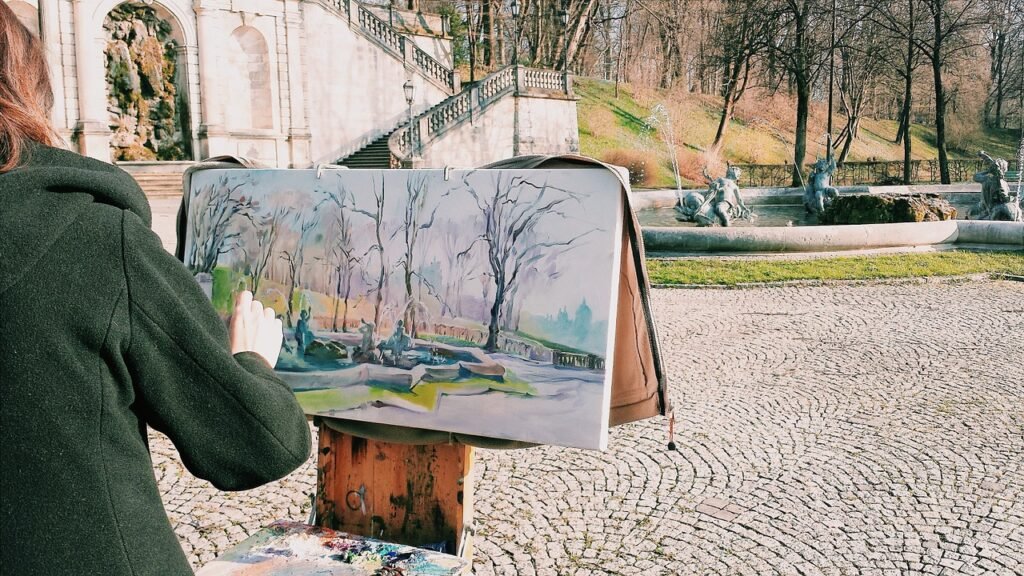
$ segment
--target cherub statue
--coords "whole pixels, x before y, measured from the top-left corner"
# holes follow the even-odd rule
[[[824,211],[839,195],[838,189],[832,186],[831,177],[837,168],[837,164],[833,153],[831,137],[830,133],[827,137],[826,147],[827,151],[825,158],[818,158],[812,166],[812,170],[809,181],[806,186],[804,196],[804,205],[807,212],[812,213],[820,217]]]
[[[358,330],[361,336],[360,343],[353,352],[353,360],[358,363],[378,363],[377,352],[376,348],[373,342],[373,336],[375,328],[374,324],[361,319],[361,324]]]
[[[390,354],[390,359],[392,363],[397,365],[402,355],[409,347],[411,343],[411,338],[404,332],[404,320],[400,319],[396,322],[392,336],[377,346],[383,351],[388,351]]]
[[[1020,203],[1020,191],[1016,196],[1011,195],[1008,183],[1005,178],[1008,165],[1007,160],[993,157],[981,150],[978,155],[988,163],[987,168],[974,175],[973,180],[982,184],[981,201],[970,210],[969,219],[1012,221],[1023,221],[1024,217]]]
[[[737,182],[741,175],[740,168],[729,165],[725,176],[712,180],[705,168],[704,175],[709,185],[708,193],[702,198],[701,204],[692,211],[692,220],[702,227],[718,225],[725,227],[730,226],[733,219],[739,218],[748,219],[752,218],[752,213],[742,200]],[[691,210],[681,203],[682,210]],[[694,198],[690,198],[688,202],[692,207]],[[683,213],[678,206],[676,210]]]
[[[312,341],[314,336],[310,327],[311,321],[309,308],[301,310],[294,333],[294,337],[296,341],[298,356],[303,357],[307,348]]]

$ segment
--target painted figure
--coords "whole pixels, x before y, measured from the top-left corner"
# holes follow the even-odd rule
[[[820,217],[824,211],[839,195],[838,189],[832,186],[831,177],[837,168],[837,164],[832,149],[832,137],[828,134],[826,147],[827,151],[825,158],[820,158],[813,164],[810,179],[806,186],[804,196],[804,203],[806,211]]]
[[[373,337],[375,326],[372,322],[367,322],[361,319],[361,324],[358,331],[361,336],[360,344],[356,347],[353,353],[353,360],[358,363],[378,363],[376,347],[374,346]]]
[[[390,353],[390,359],[393,364],[398,364],[403,353],[408,350],[411,344],[411,338],[404,332],[404,320],[399,319],[396,324],[392,335],[378,346],[382,351],[386,351]]]
[[[737,182],[741,175],[740,169],[734,166],[729,166],[725,176],[712,180],[705,169],[704,174],[710,188],[705,196],[695,192],[688,193],[676,207],[677,219],[696,222],[701,227],[720,225],[724,227],[730,226],[733,219],[739,218],[750,219],[752,215],[750,210],[742,200]]]
[[[310,328],[310,313],[308,309],[300,311],[300,316],[297,322],[294,336],[297,346],[297,353],[299,357],[304,357],[306,349],[312,341],[314,336]]]
[[[969,218],[979,220],[1020,221],[1024,221],[1024,214],[1022,214],[1020,191],[1015,195],[1011,194],[1008,183],[1005,178],[1008,164],[1005,159],[992,157],[982,150],[978,155],[988,163],[986,169],[975,174],[973,180],[982,184],[981,201],[970,210]]]

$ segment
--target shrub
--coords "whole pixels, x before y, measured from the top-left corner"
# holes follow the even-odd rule
[[[609,164],[625,167],[629,174],[630,185],[645,187],[649,186],[653,183],[655,166],[650,153],[639,150],[621,149],[615,149],[604,152],[600,159]]]

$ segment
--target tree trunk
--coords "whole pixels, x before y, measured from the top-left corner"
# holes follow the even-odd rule
[[[489,67],[494,65],[495,60],[494,57],[496,49],[495,27],[492,9],[492,0],[482,0],[481,5],[481,24],[482,34],[485,38],[483,45],[483,57],[484,65]]]
[[[337,332],[337,319],[342,283],[342,276],[340,268],[337,271],[337,280],[335,288],[335,299],[332,320],[332,331]]]
[[[935,116],[936,142],[940,172],[940,183],[945,184],[951,184],[946,146],[945,123],[945,110],[946,104],[943,85],[940,55],[938,47],[936,47],[936,53],[932,59],[935,94]]]
[[[410,266],[407,264],[404,271],[404,282],[407,295],[406,313],[405,316],[406,326],[410,331],[412,338],[416,336],[415,324],[416,320],[415,308],[416,308],[412,294],[412,283],[411,285],[412,272]]]
[[[894,144],[901,144],[907,131],[907,111],[905,105],[901,104],[898,120],[898,125],[897,132],[894,139]]]
[[[289,281],[289,288],[287,296],[286,326],[290,329],[293,325],[292,317],[293,315],[293,307],[294,293],[296,285],[296,273],[294,269],[294,265],[291,265],[292,269]]]
[[[488,327],[488,337],[484,347],[487,352],[495,352],[497,349],[497,338],[499,331],[499,325],[500,315],[504,302],[505,290],[503,277],[499,278],[496,274],[495,281],[496,290],[494,300],[490,309],[490,319]]]
[[[838,158],[837,162],[840,166],[844,164],[847,158],[853,143],[859,131],[859,115],[848,118],[846,130],[847,133],[842,150]]]
[[[904,73],[905,78],[904,95],[904,108],[903,129],[904,135],[903,146],[904,152],[903,175],[903,183],[910,186],[912,177],[912,140],[911,123],[913,101],[912,96],[912,82],[913,78],[915,45],[914,44],[914,9],[913,0],[909,4],[909,23],[910,27],[907,36],[907,49]]]
[[[350,267],[346,277],[343,315],[342,320],[342,332],[347,332],[347,314],[349,310],[349,301],[351,290],[351,277],[352,271]]]
[[[726,129],[734,113],[734,104],[733,99],[734,83],[730,82],[725,95],[722,112],[714,140],[711,147],[712,154],[717,154],[723,143]]]
[[[792,186],[799,187],[804,183],[802,172],[806,154],[807,128],[811,90],[809,79],[802,73],[797,75],[796,82],[797,86],[797,115],[794,150],[794,163],[792,181]]]

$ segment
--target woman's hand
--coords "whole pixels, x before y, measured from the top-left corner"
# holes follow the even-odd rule
[[[275,316],[273,309],[264,307],[259,301],[253,299],[253,293],[244,290],[236,296],[234,312],[231,317],[229,327],[231,350],[232,354],[243,352],[255,352],[264,358],[272,368],[277,364],[283,338],[282,321]]]

